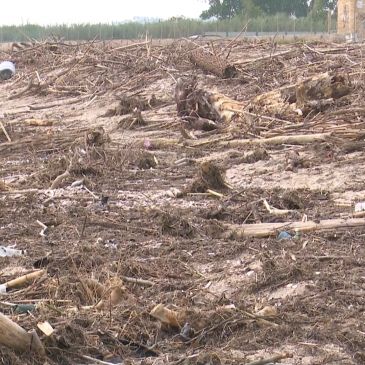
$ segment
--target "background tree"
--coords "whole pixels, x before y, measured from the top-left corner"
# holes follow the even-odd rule
[[[315,20],[326,20],[328,16],[328,9],[332,10],[333,13],[336,17],[337,13],[337,9],[338,1],[336,0],[312,0],[310,4],[311,8],[311,14]]]
[[[237,14],[242,14],[242,0],[209,0],[209,4],[210,6],[208,10],[201,12],[203,13],[199,16],[203,19],[208,19],[212,17],[215,17],[220,20],[233,18]]]
[[[242,14],[248,18],[255,18],[259,17],[262,13],[262,10],[257,6],[253,3],[253,0],[241,0],[242,6]]]
[[[309,9],[310,9],[307,0],[274,0],[276,1],[270,0],[253,0],[253,4],[257,6],[264,12],[269,15],[273,15],[277,13],[284,13],[289,15],[293,14],[297,17],[303,17],[307,16]]]
[[[220,20],[231,19],[236,15],[246,15],[246,17],[254,18],[260,16],[263,12],[267,15],[275,15],[278,13],[283,13],[289,15],[294,15],[297,17],[306,17],[310,12],[313,17],[317,19],[325,19],[327,16],[327,10],[330,9],[337,13],[337,8],[338,0],[257,0],[205,0],[209,2],[209,10],[203,11],[200,17],[203,19],[208,19],[214,17]]]

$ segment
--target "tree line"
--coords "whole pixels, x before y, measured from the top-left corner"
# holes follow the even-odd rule
[[[251,18],[255,18],[263,14],[268,15],[274,15],[278,13],[282,13],[297,17],[306,17],[309,15],[316,19],[324,18],[328,15],[328,10],[336,14],[337,10],[338,0],[256,0],[205,0],[209,2],[209,10],[203,11],[200,17],[205,20],[210,18],[225,19],[231,19],[238,15],[245,15]]]

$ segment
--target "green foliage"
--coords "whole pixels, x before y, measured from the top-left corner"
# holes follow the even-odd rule
[[[274,0],[276,1],[270,0],[253,0],[253,3],[261,9],[267,14],[285,13],[289,15],[294,14],[298,17],[303,17],[307,16],[309,10],[309,6],[307,0]]]
[[[312,13],[312,15],[315,20],[324,19],[327,17],[327,12],[325,6],[325,4],[326,0],[313,0],[313,7],[311,11]]]
[[[208,19],[214,17],[218,19],[229,19],[233,18],[235,14],[242,14],[242,0],[209,0],[210,9],[202,12],[201,17],[203,19]]]
[[[224,19],[230,19],[237,15],[245,14],[251,17],[257,17],[263,13],[267,15],[274,15],[278,13],[284,13],[288,15],[294,15],[297,17],[306,17],[312,10],[312,16],[316,17],[317,19],[322,18],[327,14],[327,9],[329,9],[337,11],[337,6],[338,0],[258,0],[207,0],[209,3],[209,9],[201,13],[201,19],[208,19],[213,17],[221,20]]]
[[[312,16],[304,17],[294,20],[287,15],[282,13],[269,16],[264,16],[261,12],[258,16],[252,17],[253,11],[258,10],[254,7],[248,11],[243,7],[242,13],[230,19],[230,18],[212,21],[194,20],[182,18],[173,18],[169,20],[143,24],[137,22],[133,22],[121,24],[74,24],[70,25],[64,24],[43,27],[38,25],[30,24],[19,26],[4,26],[0,27],[0,42],[18,42],[27,41],[30,39],[43,40],[50,36],[55,36],[61,39],[77,41],[79,40],[104,39],[132,39],[145,38],[146,34],[155,39],[177,38],[200,34],[207,32],[239,32],[250,19],[247,30],[249,32],[278,32],[309,31],[320,32],[327,31],[327,16],[316,18]],[[333,26],[336,27],[336,19],[333,18]]]

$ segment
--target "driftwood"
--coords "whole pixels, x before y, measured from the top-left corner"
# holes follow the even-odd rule
[[[233,78],[237,76],[237,71],[234,65],[229,65],[225,59],[215,54],[213,54],[201,48],[198,48],[191,52],[190,57],[191,62],[192,62],[204,70],[208,71],[222,78]]]
[[[196,88],[196,79],[191,79],[184,81],[179,77],[175,89],[175,99],[179,116],[184,116],[208,119],[214,121],[224,121],[229,122],[235,114],[235,111],[243,110],[244,104],[231,99],[222,94],[209,92]]]
[[[297,113],[295,112],[296,106],[295,104],[296,100],[296,84],[291,84],[259,95],[255,97],[252,101],[251,105],[251,109],[256,112],[265,113],[271,115],[285,115],[287,118],[292,117],[297,117]]]
[[[223,236],[227,238],[232,237],[238,238],[243,237],[263,237],[276,236],[282,231],[299,231],[303,232],[316,231],[328,231],[338,229],[340,230],[365,226],[365,218],[353,218],[351,219],[336,219],[324,220],[317,223],[313,221],[301,222],[266,223],[237,225],[226,225],[228,231],[224,232]]]
[[[58,135],[43,135],[27,136],[18,140],[4,143],[0,144],[0,153],[3,158],[10,156],[15,153],[23,153],[26,151],[31,150],[35,151],[38,149],[52,149],[57,150],[68,149],[76,143],[80,142],[79,139],[83,130],[81,129],[76,133],[66,133]]]
[[[1,284],[7,288],[10,288],[18,286],[24,284],[29,281],[38,278],[43,275],[47,272],[44,268],[43,270],[36,271],[31,273],[17,278],[7,282],[3,284]],[[1,329],[1,325],[0,327]]]
[[[331,75],[325,73],[323,74],[317,75],[298,84],[296,89],[297,103],[305,103],[305,101],[310,100],[328,99],[330,98],[337,99],[349,94],[351,89],[346,80],[344,76],[339,74]]]
[[[240,139],[234,140],[230,137],[222,137],[215,140],[195,141],[185,141],[183,146],[196,147],[211,144],[216,144],[219,146],[234,147],[250,145],[260,145],[264,143],[270,145],[293,144],[304,144],[316,142],[321,142],[335,140],[330,133],[323,133],[321,134],[293,135],[272,137],[264,139]],[[170,147],[174,145],[179,145],[180,141],[179,139],[158,138],[149,141],[154,148],[158,149],[162,149]],[[135,145],[141,148],[143,148],[146,139],[140,139],[135,141]]]
[[[0,343],[10,348],[20,352],[25,352],[31,350],[35,351],[41,355],[45,355],[45,350],[37,334],[34,330],[29,333],[17,324],[4,315],[0,313]]]
[[[218,128],[218,124],[208,119],[204,118],[184,118],[184,120],[191,129],[196,130],[208,131],[217,130]]]
[[[257,96],[252,100],[252,110],[258,111],[272,115],[279,115],[284,116],[288,119],[298,116],[298,112],[306,116],[311,110],[318,112],[324,110],[333,104],[333,99],[337,99],[349,94],[352,90],[348,82],[344,76],[337,74],[331,75],[328,73],[324,73],[306,79],[293,85],[285,86]]]
[[[193,96],[196,90],[196,79],[194,78],[184,82],[182,78],[178,78],[175,88],[175,100],[177,107],[177,111],[179,116],[190,116],[197,117],[196,110],[196,104],[194,100]]]
[[[245,364],[246,365],[264,365],[272,363],[276,363],[280,360],[287,358],[292,358],[293,356],[293,354],[289,353],[286,353],[278,355],[272,357],[260,360],[255,361]]]
[[[333,100],[349,94],[351,89],[343,75],[331,75],[324,73],[307,79],[297,84],[288,85],[257,96],[252,100],[250,110],[254,113],[250,113],[244,109],[247,107],[244,103],[231,99],[224,95],[203,90],[196,88],[196,80],[192,79],[185,82],[181,79],[178,79],[175,90],[175,100],[177,105],[178,115],[183,116],[206,118],[215,121],[221,121],[230,122],[235,115],[243,115],[247,114],[254,117],[266,119],[269,118],[278,123],[286,122],[282,118],[289,120],[297,119],[300,115],[306,115],[311,111],[319,112],[324,110],[333,104]],[[278,116],[274,118],[270,116]],[[267,116],[261,114],[271,115]]]
[[[59,186],[63,181],[65,179],[70,176],[70,173],[67,169],[65,172],[60,175],[56,177],[52,184],[50,188],[52,190],[58,188]]]

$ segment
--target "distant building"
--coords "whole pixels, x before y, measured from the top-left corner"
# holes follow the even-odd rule
[[[365,0],[338,0],[338,33],[347,34],[354,38],[365,39]]]

